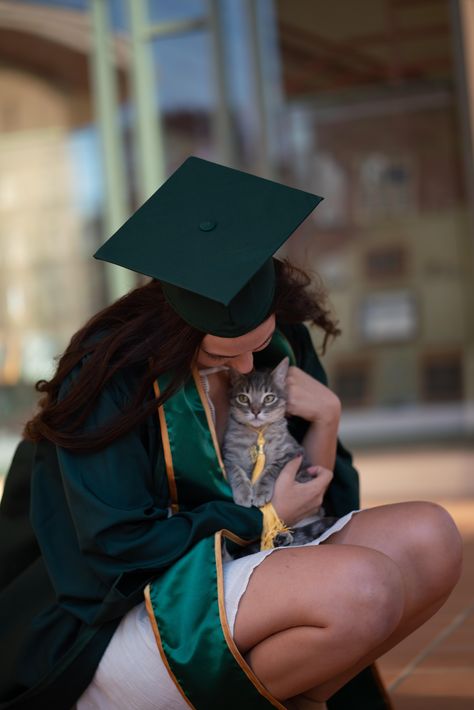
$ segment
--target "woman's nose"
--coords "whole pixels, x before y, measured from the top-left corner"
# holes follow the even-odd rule
[[[246,353],[239,356],[232,361],[232,367],[242,374],[247,374],[253,370],[253,355],[250,351],[250,353]]]

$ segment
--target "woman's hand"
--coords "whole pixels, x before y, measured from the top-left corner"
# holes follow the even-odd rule
[[[295,476],[302,462],[301,456],[287,463],[282,470],[277,479],[271,502],[281,520],[290,527],[304,518],[315,513],[321,506],[324,494],[334,475],[331,471],[321,466],[312,466],[307,469],[309,473],[314,475],[314,480],[305,482],[295,481]]]
[[[287,414],[298,416],[310,422],[325,423],[339,422],[341,407],[340,399],[327,387],[296,366],[290,366],[286,381],[287,397]]]

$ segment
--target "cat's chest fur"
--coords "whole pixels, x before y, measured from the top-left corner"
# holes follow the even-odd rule
[[[276,480],[287,463],[301,455],[303,459],[294,481],[303,483],[313,480],[314,475],[307,470],[310,465],[304,454],[304,447],[292,437],[287,425],[286,414],[286,378],[290,361],[285,357],[274,370],[254,371],[245,375],[230,371],[229,419],[222,448],[224,465],[235,503],[246,507],[255,506],[268,514],[269,510],[271,520],[270,531],[275,522],[271,514],[271,508],[265,507],[272,499]],[[333,524],[334,518],[325,518],[322,507],[311,519],[297,522],[292,532],[284,528],[276,535],[270,535],[270,544],[277,546],[292,544],[303,544],[313,540]],[[258,543],[256,549],[246,548],[244,554],[255,551],[260,547]],[[264,545],[269,544],[265,535]]]
[[[228,462],[232,464],[236,463],[244,469],[246,473],[250,478],[257,457],[260,442],[267,463],[284,462],[297,452],[300,447],[288,433],[285,419],[261,427],[262,439],[259,438],[259,429],[239,423],[230,416],[224,446],[224,454]]]

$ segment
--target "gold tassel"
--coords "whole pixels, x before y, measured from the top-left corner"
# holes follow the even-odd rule
[[[260,508],[263,515],[263,527],[261,539],[261,545],[260,549],[263,550],[274,548],[274,539],[276,535],[282,532],[287,532],[289,529],[278,516],[278,515],[270,501]]]
[[[288,531],[289,529],[278,516],[270,501],[260,508],[263,515],[263,527],[261,539],[261,550],[270,549],[274,547],[273,540],[278,533]],[[258,480],[264,470],[266,457],[264,450],[265,440],[264,433],[266,426],[258,431],[257,441],[255,446],[252,447],[251,456],[254,466],[251,477],[252,485]]]
[[[252,448],[251,453],[251,457],[254,464],[254,467],[252,471],[251,481],[253,485],[258,479],[262,473],[265,466],[265,462],[264,443],[265,445],[264,430],[262,429],[258,431],[257,443]]]

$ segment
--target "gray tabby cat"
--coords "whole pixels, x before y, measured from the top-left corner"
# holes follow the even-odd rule
[[[287,462],[303,454],[303,461],[295,478],[299,483],[311,480],[315,477],[306,471],[311,464],[307,461],[303,447],[292,437],[287,428],[285,383],[289,365],[287,357],[275,369],[256,371],[244,375],[230,369],[230,414],[223,444],[223,460],[235,502],[246,507],[253,505],[260,507],[271,500],[276,479]],[[324,517],[324,511],[321,507],[318,514],[297,524],[290,532],[280,533],[275,540],[275,546],[294,544],[304,544],[314,539],[332,525],[337,518]],[[257,481],[252,485],[251,479],[258,450],[257,438],[260,430],[264,433],[264,445],[265,463],[263,471]]]

